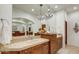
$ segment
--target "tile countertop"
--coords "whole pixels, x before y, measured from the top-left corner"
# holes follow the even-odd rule
[[[47,39],[40,38],[36,38],[34,39],[26,40],[17,42],[10,44],[4,46],[0,48],[0,51],[19,51],[30,48],[37,45],[50,41]]]

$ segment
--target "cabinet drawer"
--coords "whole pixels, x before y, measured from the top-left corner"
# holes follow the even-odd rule
[[[50,47],[51,53],[56,53],[56,52],[58,49],[58,45],[57,41],[51,41],[50,43]]]
[[[49,52],[49,45],[43,45],[42,48],[42,53],[44,54],[48,54]]]
[[[32,50],[31,53],[34,54],[48,54],[49,52],[49,42],[44,43],[33,47],[32,46]]]
[[[31,48],[30,48],[28,49],[27,49],[20,51],[20,54],[30,54],[31,52]]]
[[[41,45],[37,45],[37,46],[32,47],[31,52],[31,54],[42,54],[42,46]]]

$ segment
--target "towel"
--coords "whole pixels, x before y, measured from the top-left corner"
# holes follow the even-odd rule
[[[7,19],[1,19],[0,22],[0,43],[4,45],[7,44],[9,44],[11,39],[11,31],[9,26],[10,26],[9,20]]]

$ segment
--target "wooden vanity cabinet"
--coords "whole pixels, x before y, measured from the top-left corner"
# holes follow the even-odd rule
[[[45,43],[32,47],[31,54],[49,54],[49,42]]]
[[[31,49],[31,54],[42,54],[42,45],[38,45],[33,47]]]
[[[42,34],[40,35],[42,39],[43,38],[49,39],[50,43],[49,46],[49,52],[52,53],[57,53],[57,52],[62,46],[62,37],[58,37],[58,39],[56,34]]]
[[[51,40],[50,43],[51,48],[49,49],[51,49],[50,52],[51,53],[57,53],[57,52],[62,46],[62,37],[58,37],[60,38],[56,38],[55,40]]]
[[[40,45],[36,45],[38,46],[31,47],[31,48],[20,51],[20,54],[42,54],[42,46]]]
[[[35,46],[28,49],[27,49],[20,51],[20,54],[48,54],[49,52],[49,42],[45,42],[47,43],[40,44]]]
[[[30,47],[30,48],[19,51],[13,51],[3,52],[0,54],[48,54],[49,52],[49,42],[46,42],[32,47]]]

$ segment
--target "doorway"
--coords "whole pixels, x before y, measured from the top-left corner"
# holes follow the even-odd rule
[[[65,21],[65,44],[67,44],[67,21]]]

